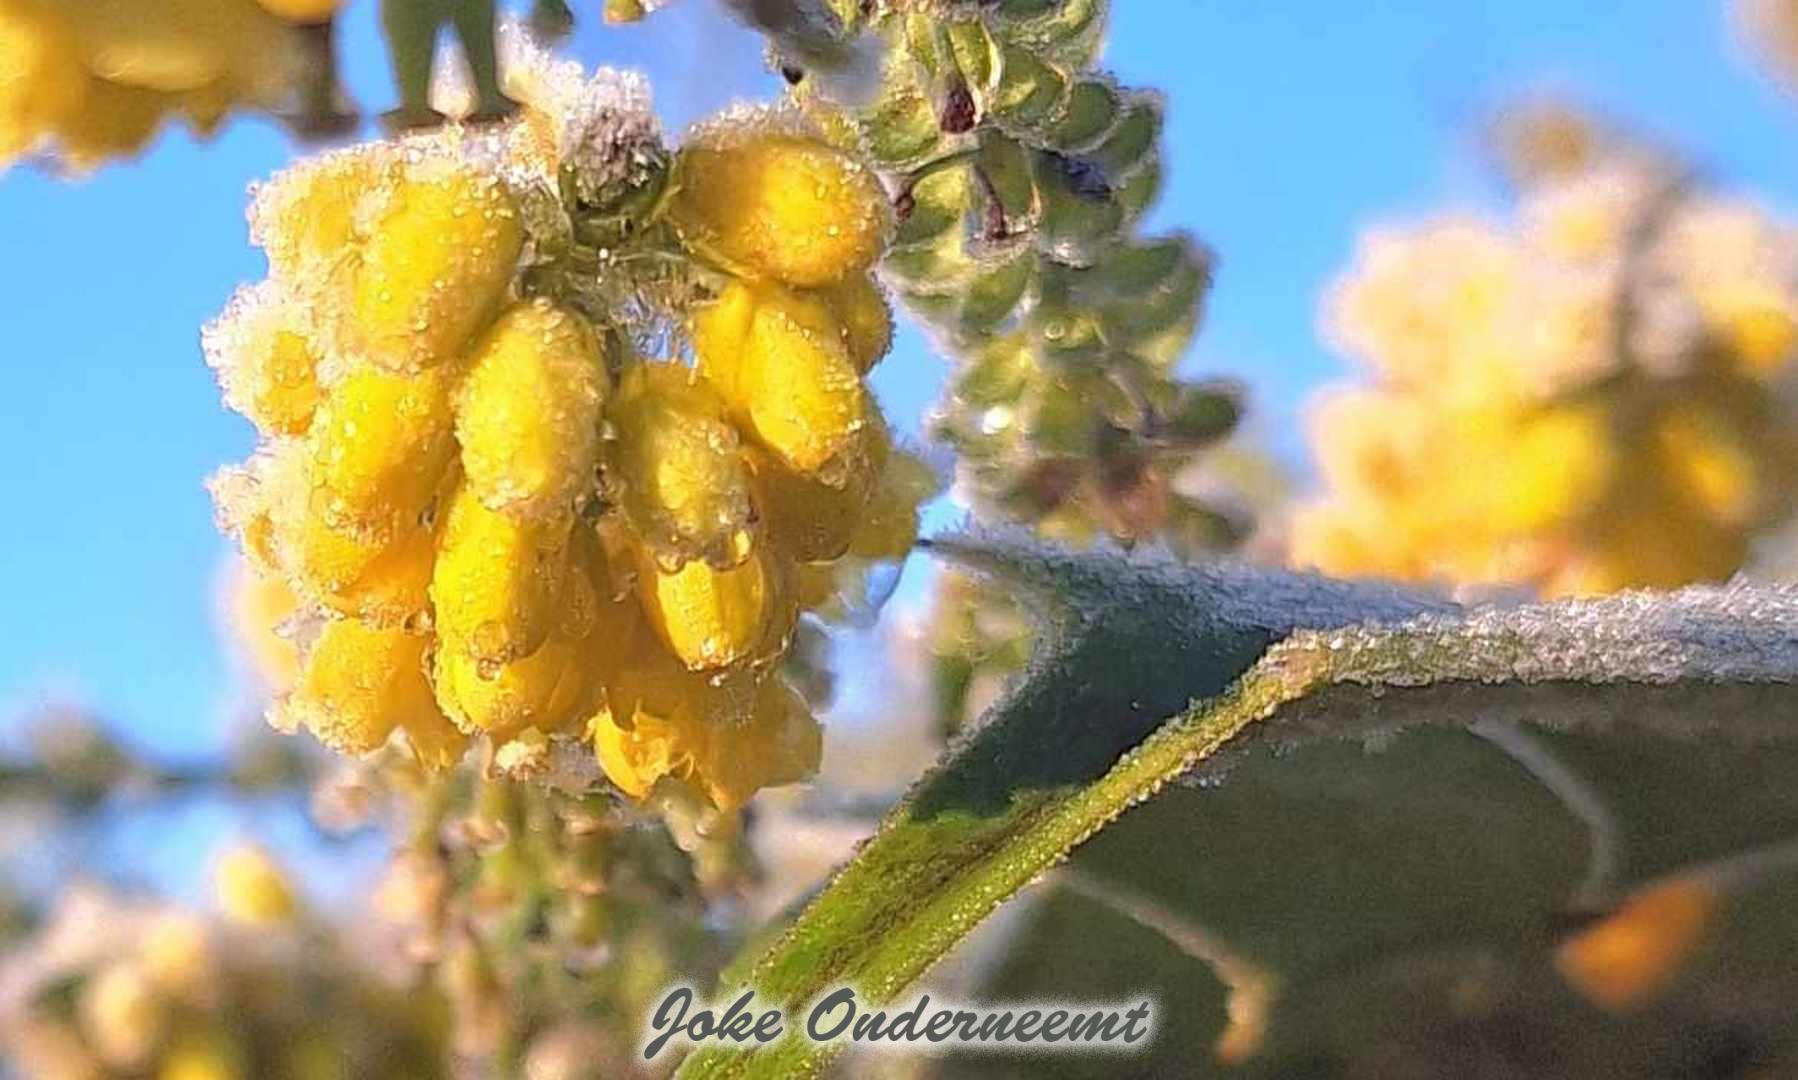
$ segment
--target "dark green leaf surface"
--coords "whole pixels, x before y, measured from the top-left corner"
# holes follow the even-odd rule
[[[1391,589],[1223,564],[1187,566],[1153,555],[1073,554],[1006,537],[938,541],[941,553],[1002,582],[1041,611],[1045,633],[1028,673],[892,814],[858,855],[765,954],[736,970],[730,982],[755,986],[764,1003],[800,1007],[828,988],[853,984],[867,1003],[891,1000],[993,910],[1115,817],[1196,766],[1204,783],[1220,782],[1254,755],[1344,736],[1358,741],[1421,725],[1453,729],[1514,719],[1551,718],[1559,728],[1583,732],[1633,730],[1692,739],[1721,734],[1739,742],[1780,738],[1798,722],[1792,679],[1798,671],[1798,602],[1791,591],[1691,590],[1670,596],[1463,612],[1442,601]],[[755,1054],[699,1051],[682,1068],[686,1076],[816,1076],[832,1051],[792,1039]],[[1279,859],[1279,809],[1271,800],[1258,815],[1266,860]],[[1540,876],[1552,894],[1574,873],[1563,843]],[[1207,873],[1197,846],[1171,841],[1161,859]],[[1217,886],[1252,894],[1256,881],[1237,865],[1216,875]],[[1189,828],[1214,829],[1201,812]],[[1397,781],[1369,778],[1372,793]],[[1243,822],[1220,816],[1219,832]],[[1381,802],[1364,791],[1357,804]]]

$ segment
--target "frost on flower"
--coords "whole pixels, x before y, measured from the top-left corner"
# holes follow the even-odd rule
[[[295,604],[281,622],[298,664],[270,718],[354,755],[402,738],[427,765],[453,764],[471,738],[491,741],[498,767],[538,776],[561,742],[585,741],[619,788],[638,798],[679,788],[718,810],[734,810],[762,786],[803,779],[818,763],[818,722],[779,672],[802,611],[832,607],[853,579],[903,558],[916,529],[918,463],[893,445],[863,377],[890,344],[890,311],[869,273],[891,229],[886,193],[860,160],[821,141],[798,117],[742,112],[705,127],[677,152],[662,145],[640,80],[554,60],[508,29],[507,92],[526,107],[507,124],[435,131],[319,155],[255,189],[250,234],[269,256],[269,278],[241,291],[203,337],[227,400],[265,436],[249,462],[214,479],[221,525],[239,539],[260,583],[285,585]],[[439,102],[456,112],[454,85],[444,84]]]
[[[1372,376],[1363,387],[1329,392],[1314,414],[1313,431],[1328,491],[1294,517],[1291,539],[1294,561],[1331,572],[1535,589],[1549,594],[1593,593],[1725,578],[1743,566],[1755,538],[1791,513],[1798,427],[1788,390],[1798,364],[1798,231],[1754,205],[1696,191],[1667,164],[1635,148],[1614,147],[1579,166],[1528,177],[1515,224],[1450,217],[1370,233],[1324,303],[1325,336]]]

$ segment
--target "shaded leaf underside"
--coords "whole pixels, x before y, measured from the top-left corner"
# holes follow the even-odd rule
[[[1071,553],[1002,535],[936,541],[938,552],[997,579],[1039,610],[1044,630],[1033,665],[976,729],[950,750],[823,892],[764,954],[726,977],[731,984],[754,986],[764,1003],[797,1009],[831,987],[853,984],[868,1005],[891,1000],[997,907],[1103,826],[1184,773],[1214,784],[1256,748],[1285,748],[1325,739],[1372,738],[1410,727],[1523,721],[1585,732],[1647,731],[1684,738],[1785,739],[1798,725],[1798,590],[1733,587],[1466,611],[1439,599],[1386,587],[1224,564],[1190,566],[1155,554]],[[753,1054],[709,1049],[689,1056],[683,1077],[817,1076],[834,1050],[790,1038]]]

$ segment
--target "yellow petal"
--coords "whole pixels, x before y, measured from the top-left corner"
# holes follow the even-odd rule
[[[332,388],[307,437],[308,469],[314,488],[311,505],[324,521],[340,531],[380,538],[403,532],[419,524],[433,500],[455,452],[449,375],[438,370],[408,377],[366,365],[356,367]]]
[[[751,509],[747,476],[737,430],[725,417],[725,404],[706,380],[681,364],[670,363],[635,364],[625,375],[608,415],[617,440],[611,470],[612,496],[622,507],[634,530],[665,564],[698,557],[723,565],[737,560],[746,546]]]
[[[885,470],[891,447],[885,426],[877,411],[870,413],[871,422],[860,431],[854,444],[844,455],[844,466],[833,473],[834,483],[793,471],[768,453],[756,448],[751,454],[760,519],[785,553],[802,562],[837,559],[847,551],[863,524],[872,497]]]
[[[705,754],[709,733],[717,726],[747,719],[756,701],[758,673],[734,672],[720,676],[690,671],[666,649],[654,633],[638,632],[606,675],[606,708],[595,716],[590,729],[601,766],[616,786],[636,799],[646,797],[661,778],[688,779],[696,762]]]
[[[497,178],[466,167],[446,168],[434,161],[415,166],[386,192],[378,210],[372,214],[359,265],[352,276],[351,295],[336,316],[338,338],[345,354],[401,372],[416,372],[455,359],[497,311],[514,274],[525,234],[513,199]]]
[[[757,543],[738,565],[721,570],[701,560],[690,560],[674,571],[666,571],[645,548],[638,547],[638,595],[650,623],[673,654],[692,670],[713,669],[764,659],[783,648],[795,617],[784,563],[766,544]]]
[[[682,150],[676,165],[677,192],[670,211],[687,244],[729,266],[804,287],[828,285],[872,265],[885,244],[891,228],[890,207],[883,188],[871,170],[838,149],[816,140],[780,134],[730,133],[723,137],[701,141]]]
[[[568,568],[567,546],[572,525],[570,518],[544,522],[522,520],[486,508],[465,485],[451,498],[430,588],[438,633],[447,648],[454,648],[490,667],[528,657],[542,645],[561,615],[558,603]]]
[[[798,782],[815,774],[821,761],[822,730],[802,696],[776,676],[763,681],[747,723],[715,725],[696,766],[694,780],[718,808],[731,811],[740,807],[762,788]]]
[[[513,306],[486,332],[474,349],[468,374],[457,395],[456,426],[467,484],[489,508],[537,518],[569,513],[592,482],[599,445],[599,414],[608,386],[598,340],[583,316],[542,299]]]
[[[834,315],[820,300],[771,287],[755,290],[752,302],[739,293],[751,287],[735,281],[716,304],[699,312],[695,338],[699,369],[719,388],[742,427],[790,468],[801,473],[828,474],[870,420],[874,406],[845,347]],[[740,342],[731,349],[727,326],[707,323],[740,323],[740,313],[753,302],[753,315]]]
[[[304,727],[333,749],[350,754],[368,753],[383,744],[395,727],[439,714],[424,668],[429,639],[397,628],[377,628],[349,618],[326,622],[312,646],[298,684],[279,708],[277,719],[284,727]]]
[[[842,339],[850,357],[860,372],[865,375],[885,356],[891,347],[894,329],[890,303],[870,273],[847,277],[842,283],[819,291],[819,296],[829,307],[841,329]]]

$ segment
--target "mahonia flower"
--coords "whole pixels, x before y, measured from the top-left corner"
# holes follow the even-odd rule
[[[220,909],[229,920],[248,926],[268,926],[285,924],[293,920],[298,910],[298,903],[287,876],[266,851],[254,845],[241,845],[229,849],[221,854],[214,868],[214,889]]]
[[[1326,334],[1373,371],[1372,384],[1331,393],[1313,415],[1313,434],[1328,495],[1298,513],[1290,535],[1294,561],[1333,572],[1578,594],[1724,578],[1742,566],[1755,535],[1790,512],[1798,423],[1784,394],[1798,364],[1798,232],[1750,205],[1692,193],[1645,154],[1620,151],[1571,176],[1556,176],[1527,188],[1517,227],[1458,217],[1372,233],[1325,303]]]
[[[105,3],[67,3],[50,0],[0,0],[0,169],[25,155],[47,154],[77,172],[142,149],[170,116],[180,116],[200,135],[211,135],[229,112],[242,107],[278,112],[296,105],[308,64],[307,44],[299,32],[294,8],[315,11],[326,4],[293,0],[119,0]]]
[[[870,272],[891,228],[885,191],[860,162],[785,115],[744,111],[704,127],[676,154],[662,148],[640,86],[542,59],[509,32],[506,92],[527,106],[508,124],[446,130],[331,153],[301,164],[255,191],[251,231],[270,259],[269,279],[244,288],[204,337],[227,400],[265,437],[249,462],[214,479],[222,526],[237,536],[256,575],[287,585],[299,602],[281,626],[302,659],[270,717],[349,754],[373,752],[400,731],[420,761],[437,768],[458,761],[469,738],[487,737],[497,766],[527,776],[542,766],[552,740],[585,739],[618,789],[642,799],[673,784],[731,811],[764,786],[804,779],[819,762],[818,721],[776,670],[803,612],[830,607],[851,576],[903,559],[916,533],[922,464],[896,448],[863,377],[889,347],[892,316]],[[603,251],[581,237],[615,238]]]

